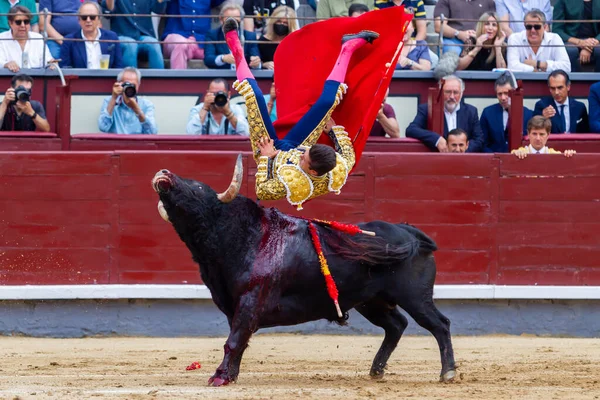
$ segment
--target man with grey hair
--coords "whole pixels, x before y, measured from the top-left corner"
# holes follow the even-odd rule
[[[223,23],[229,18],[233,18],[238,22],[238,26],[241,26],[241,22],[244,16],[243,8],[234,2],[225,2],[222,7],[219,16],[221,26],[209,32],[206,36],[207,42],[223,42],[218,44],[211,43],[207,43],[205,47],[205,64],[208,68],[221,69],[235,69],[235,60],[225,41],[225,38],[222,27]],[[257,40],[256,33],[244,29],[243,34],[245,38],[244,51],[249,67],[255,69],[261,69],[261,60],[257,43],[248,43]]]
[[[508,69],[520,72],[550,72],[559,69],[569,72],[571,71],[571,63],[563,41],[559,35],[551,32],[547,32],[547,23],[545,14],[539,10],[535,9],[525,14],[525,31],[514,33],[510,36],[508,42],[507,61]]]
[[[97,1],[88,1],[82,2],[78,12],[79,24],[82,29],[65,36],[60,52],[61,59],[60,64],[61,67],[97,69],[101,68],[101,60],[103,55],[109,57],[108,68],[123,68],[121,49],[118,45],[118,37],[114,32],[100,28],[101,24],[101,9]]]
[[[146,98],[142,98],[137,95],[141,82],[141,73],[137,68],[131,67],[127,67],[118,74],[117,81],[113,84],[112,95],[105,98],[103,103],[98,121],[99,131],[106,133],[129,134],[157,134],[157,129],[154,113],[155,108],[152,102]]]
[[[465,89],[465,85],[462,79],[454,75],[449,75],[444,78],[444,84],[443,88],[445,123],[443,132],[434,132],[427,129],[428,121],[428,104],[422,104],[418,106],[418,111],[417,115],[406,131],[406,136],[414,138],[419,140],[432,150],[437,150],[440,152],[448,152],[447,136],[449,131],[459,128],[466,132],[468,136],[469,144],[467,152],[481,152],[483,147],[483,137],[481,129],[477,110],[474,106],[467,104],[463,101],[463,94]]]

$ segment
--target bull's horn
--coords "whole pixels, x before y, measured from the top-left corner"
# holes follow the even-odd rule
[[[243,178],[243,172],[242,155],[240,154],[237,159],[234,171],[232,180],[229,186],[226,191],[217,195],[219,200],[224,203],[228,203],[232,201],[236,197],[239,192]]]
[[[160,215],[162,219],[166,221],[166,222],[170,222],[168,215],[165,209],[162,201],[159,201],[157,207]]]

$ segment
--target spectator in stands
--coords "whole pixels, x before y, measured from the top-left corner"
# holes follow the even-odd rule
[[[535,104],[534,115],[542,115],[546,118],[550,119],[552,123],[552,129],[551,133],[589,133],[589,126],[587,110],[585,104],[573,98],[569,97],[570,85],[570,77],[564,70],[555,70],[548,76],[548,85],[551,95],[543,97]]]
[[[190,110],[187,126],[186,130],[187,134],[200,135],[238,135],[249,136],[249,126],[244,114],[243,110],[239,105],[231,104],[229,100],[230,96],[229,85],[224,79],[216,78],[211,81],[207,92],[204,97],[204,101],[198,104]]]
[[[138,55],[143,54],[147,55],[149,68],[154,69],[164,69],[164,61],[161,47],[157,39],[151,16],[136,17],[135,15],[149,15],[153,12],[159,14],[163,14],[166,8],[166,3],[162,0],[103,0],[103,6],[108,12],[116,14],[130,14],[130,16],[117,16],[111,17],[111,29],[118,35],[123,59],[124,66],[138,67]],[[143,43],[133,43],[133,41],[140,41]]]
[[[44,14],[39,14],[39,23],[41,30],[46,29],[48,39],[47,45],[51,52],[54,59],[60,59],[60,51],[64,37],[81,29],[76,15],[81,4],[81,0],[39,0],[39,7],[40,13],[47,9],[49,14],[46,22]],[[72,15],[53,15],[55,14],[74,14]]]
[[[463,129],[457,128],[448,132],[448,147],[450,153],[464,153],[468,150],[469,144],[467,133]]]
[[[509,150],[508,144],[511,97],[511,90],[515,90],[515,84],[510,74],[502,74],[495,82],[495,90],[498,101],[498,103],[487,107],[483,110],[480,121],[484,139],[484,147],[483,151],[489,153],[507,153]],[[523,128],[522,132],[524,136],[527,131],[527,123],[533,115],[532,111],[524,106],[523,117]]]
[[[167,19],[162,38],[164,40],[163,49],[164,56],[170,59],[170,69],[187,69],[187,63],[189,59],[204,59],[204,45],[196,42],[200,42],[205,41],[205,36],[210,29],[211,19],[202,17],[211,14],[211,8],[216,7],[222,4],[224,0],[169,0],[165,14],[175,16]],[[198,16],[198,18],[191,18],[191,16]],[[184,16],[182,19],[176,16]]]
[[[431,70],[431,62],[430,53],[426,41],[413,39],[412,35],[415,28],[416,21],[414,18],[408,25],[404,37],[404,45],[401,52],[396,69],[422,71],[427,71]]]
[[[468,38],[477,36],[475,30],[477,21],[484,12],[495,12],[495,7],[494,0],[473,0],[469,1],[459,0],[439,0],[434,8],[435,28],[436,33],[439,33],[442,27],[441,19],[441,15],[452,20],[445,24],[443,33],[444,39],[443,52],[452,51],[459,55],[461,54],[463,45],[468,42]]]
[[[157,127],[154,112],[155,108],[153,104],[150,100],[138,96],[139,90],[141,83],[141,73],[137,68],[131,67],[125,67],[118,75],[117,81],[113,84],[112,95],[105,98],[98,121],[100,131],[106,133],[129,134],[157,134]]]
[[[373,8],[374,0],[319,0],[317,5],[316,16],[319,19],[326,19],[334,17],[348,16],[349,6],[354,3],[360,3],[365,4],[371,11]]]
[[[243,16],[243,11],[241,6],[232,2],[228,2],[222,5],[219,16],[221,25],[217,28],[208,32],[206,36],[206,40],[212,42],[219,41],[224,42],[217,44],[207,43],[205,47],[205,64],[208,68],[225,69],[235,69],[235,62],[234,58],[225,42],[225,37],[222,29],[222,25],[227,18],[235,18],[239,25]],[[257,69],[261,69],[261,61],[257,44],[249,42],[257,40],[255,32],[244,31],[245,40],[244,51],[250,68]]]
[[[50,131],[50,126],[46,118],[44,107],[40,102],[30,99],[31,91],[33,84],[33,80],[29,75],[23,74],[14,75],[11,81],[11,87],[7,89],[3,100],[0,106],[0,130],[5,131],[39,131],[46,132]]]
[[[550,0],[495,0],[496,8],[496,12],[500,19],[500,28],[509,37],[514,33],[525,31],[525,27],[523,23],[525,14],[535,9],[542,11],[545,15],[548,22],[552,20],[552,9]]]
[[[123,68],[121,49],[116,42],[107,42],[98,40],[109,40],[118,41],[118,36],[114,32],[102,29],[100,20],[101,14],[101,9],[99,4],[95,1],[87,1],[82,3],[78,11],[79,23],[82,29],[66,36],[65,39],[84,39],[81,41],[65,40],[61,48],[61,67],[97,69],[101,68],[101,59],[103,55],[109,55],[109,68]]]
[[[467,133],[470,144],[467,152],[481,152],[483,149],[483,137],[480,126],[477,110],[474,106],[467,104],[463,101],[463,95],[465,88],[464,82],[457,76],[451,75],[444,78],[445,81],[443,89],[445,122],[443,134],[431,131],[427,129],[428,116],[428,104],[423,104],[419,105],[417,115],[406,131],[406,136],[418,139],[431,149],[435,151],[436,147],[440,152],[447,152],[449,151],[446,139],[448,132],[456,128],[461,128]]]
[[[475,37],[469,38],[470,46],[464,48],[458,64],[458,70],[485,70],[490,71],[496,68],[506,68],[506,36],[503,31],[499,29],[498,20],[498,16],[494,13],[483,13],[477,24],[476,33]]]
[[[590,132],[595,133],[600,133],[600,82],[591,85],[588,99],[589,107],[589,116]]]
[[[562,39],[557,34],[546,31],[547,27],[545,14],[538,10],[532,10],[525,15],[525,31],[512,34],[509,38],[507,56],[508,68],[513,71],[526,72],[551,72],[558,69],[562,69],[570,72],[571,68],[571,64]]]
[[[415,34],[415,39],[418,41],[425,41],[427,37],[427,28],[426,13],[423,0],[375,0],[375,9],[383,9],[404,4],[405,11],[413,14],[414,18],[413,20],[415,24],[413,31]]]
[[[275,10],[280,7],[285,6],[293,10],[296,8],[293,0],[274,0],[270,1],[260,0],[243,0],[243,11],[245,16],[243,26],[245,30],[255,33],[258,37],[266,33],[266,30],[271,17],[275,17]],[[294,10],[294,18],[296,18],[295,14]],[[297,25],[297,20],[295,24]]]
[[[370,132],[370,136],[379,137],[385,137],[386,133],[390,138],[400,138],[400,131],[399,126],[393,107],[389,104],[386,101],[389,94],[389,89],[388,89],[375,121]]]
[[[600,72],[600,47],[596,47],[600,44],[600,27],[597,22],[575,23],[570,23],[567,21],[578,20],[600,20],[600,6],[594,4],[593,0],[558,0],[554,6],[553,19],[557,21],[561,21],[565,20],[568,22],[555,22],[552,27],[553,32],[559,35],[567,46],[566,49],[570,59],[572,72],[581,72],[581,64],[586,64],[595,63],[594,72]]]
[[[269,114],[271,121],[272,122],[276,121],[277,117],[276,108],[276,100],[277,96],[276,94],[275,83],[273,82],[271,86],[269,94],[267,94],[263,96],[267,105],[267,110]]]
[[[542,116],[535,116],[530,119],[527,126],[528,136],[530,144],[510,152],[515,155],[520,159],[526,158],[528,154],[560,154],[562,153],[546,146],[552,126],[552,124],[550,120]],[[564,156],[568,158],[573,156],[577,152],[574,150],[565,150]]]
[[[39,33],[39,29],[37,12],[36,1],[34,0],[17,0],[13,1],[9,0],[0,0],[0,15],[0,25],[0,33],[2,33],[10,30],[9,19],[6,14],[11,13],[11,9],[18,5],[18,6],[26,8],[32,16],[30,22],[30,29],[34,32]]]
[[[351,17],[357,17],[370,11],[368,7],[364,4],[360,3],[355,3],[351,4],[348,10],[348,15]]]
[[[295,12],[292,8],[285,6],[280,6],[275,9],[267,22],[267,24],[264,35],[259,38],[262,43],[258,44],[259,55],[262,62],[262,68],[272,70],[274,69],[274,55],[279,42],[285,38],[289,34],[298,29],[298,26]]]
[[[299,28],[300,28],[312,22],[316,22],[316,12],[317,4],[316,0],[298,0],[299,5],[296,9],[296,13],[299,19],[298,20]]]
[[[23,68],[44,68],[48,62],[52,60],[50,51],[43,41],[40,33],[30,31],[30,24],[32,20],[32,14],[27,7],[20,6],[15,6],[10,9],[8,19],[11,30],[0,33],[0,65],[8,69],[12,72],[16,72]]]

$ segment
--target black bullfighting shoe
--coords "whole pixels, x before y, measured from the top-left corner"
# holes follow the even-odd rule
[[[224,34],[227,34],[229,32],[238,30],[238,23],[235,19],[230,17],[224,22],[223,27],[222,29]]]
[[[342,44],[343,44],[353,39],[363,39],[368,43],[374,43],[372,42],[380,36],[377,32],[366,30],[364,30],[356,34],[347,34],[342,37]]]

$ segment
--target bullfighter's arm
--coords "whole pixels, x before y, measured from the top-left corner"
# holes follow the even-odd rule
[[[255,176],[256,180],[255,187],[257,198],[261,200],[276,200],[285,198],[287,194],[285,186],[276,177],[270,176],[268,171],[269,165],[269,157],[265,156],[260,156],[258,164],[257,171]]]

